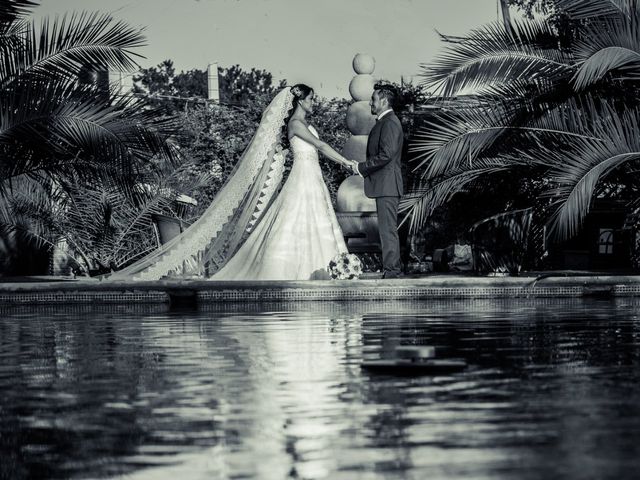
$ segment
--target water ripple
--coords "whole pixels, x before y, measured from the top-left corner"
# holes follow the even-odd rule
[[[473,478],[634,478],[640,451],[640,328],[637,299],[598,301],[543,299],[522,301],[360,302],[208,305],[197,312],[177,312],[139,306],[47,308],[37,310],[2,307],[0,325],[0,478],[212,478],[306,479]],[[439,357],[464,358],[470,366],[459,374],[415,377],[374,374],[360,368],[362,360],[393,358],[399,345],[433,345]]]

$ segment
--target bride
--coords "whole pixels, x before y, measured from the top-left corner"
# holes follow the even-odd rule
[[[209,277],[213,280],[290,280],[309,279],[315,271],[325,269],[331,259],[347,250],[318,161],[318,151],[347,169],[353,164],[320,139],[315,128],[308,123],[306,116],[313,111],[314,91],[308,85],[298,84],[277,94],[264,112],[258,129],[227,181],[202,216],[184,232],[152,253],[126,268],[112,274],[109,279],[153,280],[173,275]],[[293,166],[281,192],[277,192],[282,179],[286,154],[289,147],[293,153]]]

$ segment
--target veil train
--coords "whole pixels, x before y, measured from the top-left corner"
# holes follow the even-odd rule
[[[231,258],[259,220],[276,193],[283,176],[285,153],[279,150],[281,131],[292,105],[293,96],[288,86],[276,95],[264,112],[257,130],[228,179],[199,219],[182,233],[153,252],[125,268],[110,275],[108,280],[156,280],[170,274],[210,276],[218,270]]]

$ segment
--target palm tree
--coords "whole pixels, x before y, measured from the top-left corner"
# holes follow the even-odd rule
[[[507,0],[499,0],[499,4],[503,21],[506,30],[510,29],[511,25],[511,17],[509,8],[509,4]]]
[[[178,217],[175,200],[177,191],[186,192],[183,177],[194,166],[186,161],[178,168],[167,162],[143,176],[134,188],[136,195],[127,195],[116,184],[103,182],[90,184],[77,178],[75,182],[69,181],[64,188],[49,188],[41,182],[35,182],[20,178],[12,195],[0,204],[0,222],[30,226],[30,233],[52,248],[58,240],[64,239],[69,248],[69,260],[80,271],[88,272],[98,269],[106,271],[123,267],[140,256],[157,247],[156,237],[153,233],[153,216],[158,213]],[[189,193],[211,183],[212,179],[207,173],[194,176],[190,174]]]
[[[130,27],[106,14],[93,13],[71,14],[52,20],[46,19],[38,26],[26,16],[36,4],[33,0],[5,0],[0,7],[0,206],[3,213],[0,224],[6,236],[18,232],[42,243],[51,242],[57,230],[44,228],[45,223],[33,217],[29,223],[24,215],[13,215],[12,209],[18,199],[24,200],[24,192],[31,192],[33,201],[39,201],[38,209],[53,211],[63,195],[80,182],[84,185],[117,190],[125,193],[135,202],[137,196],[133,187],[141,173],[148,169],[151,160],[161,158],[174,161],[176,153],[167,139],[176,132],[174,121],[160,115],[141,98],[102,89],[94,83],[82,81],[83,73],[108,69],[127,71],[137,69],[135,49],[144,43],[141,31]],[[15,222],[11,218],[23,218],[24,222]]]
[[[577,233],[595,195],[603,190],[603,179],[637,160],[640,152],[637,139],[640,135],[640,96],[636,95],[640,73],[640,13],[636,0],[557,0],[555,16],[550,18],[512,21],[509,27],[497,22],[478,28],[464,38],[442,37],[449,47],[429,66],[424,66],[426,83],[445,97],[454,99],[414,139],[411,146],[419,180],[416,186],[403,201],[401,207],[413,230],[420,228],[432,212],[458,192],[470,188],[499,171],[524,172],[544,187],[537,201],[544,204],[548,213],[545,220],[556,239],[565,239]],[[472,93],[472,100],[455,101],[459,93]],[[567,20],[562,25],[557,22],[559,16]]]

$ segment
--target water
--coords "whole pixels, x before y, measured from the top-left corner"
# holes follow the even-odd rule
[[[555,300],[505,301],[311,303],[210,307],[198,312],[167,312],[161,307],[1,309],[0,325],[0,479],[53,478],[205,479],[385,479],[636,478],[640,462],[640,300],[621,299],[613,301]],[[397,345],[437,345],[439,357],[464,357],[470,365],[463,373],[431,377],[375,375],[360,368],[363,359],[391,358]]]

